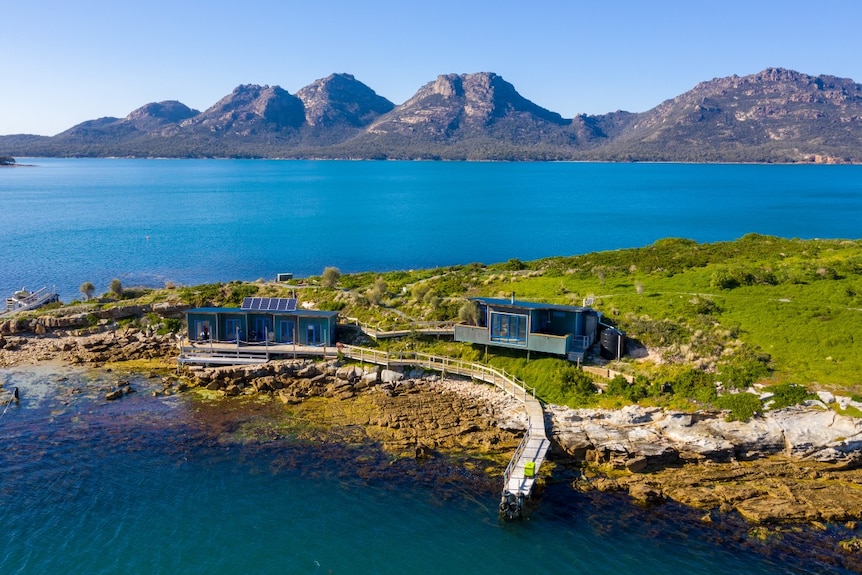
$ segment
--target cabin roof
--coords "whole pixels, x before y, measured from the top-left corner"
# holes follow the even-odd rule
[[[473,297],[468,299],[493,307],[500,308],[539,310],[566,311],[572,312],[595,311],[589,307],[533,302],[502,298]]]
[[[284,310],[256,310],[244,309],[240,307],[201,307],[187,310],[186,313],[191,314],[195,313],[204,314],[224,313],[229,314],[267,314],[287,316],[318,317],[332,317],[337,316],[339,312],[335,311],[311,310],[304,309]]]

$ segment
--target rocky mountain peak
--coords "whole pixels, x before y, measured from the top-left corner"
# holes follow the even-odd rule
[[[775,66],[750,75],[714,78],[643,113],[618,112],[601,115],[579,115],[569,120],[522,97],[511,84],[495,73],[443,74],[420,88],[408,101],[396,107],[348,73],[331,74],[291,94],[277,86],[243,84],[201,114],[174,100],[147,104],[122,119],[109,117],[86,121],[52,137],[0,136],[0,154],[14,156],[95,155],[201,157],[215,156],[280,157],[507,159],[574,159],[603,161],[862,162],[862,86],[852,80],[828,75],[813,76]]]
[[[433,84],[430,85],[430,92],[434,94],[438,94],[444,97],[463,96],[464,94],[461,76],[454,74],[447,75],[440,75]]]
[[[299,90],[296,95],[303,103],[305,110],[305,119],[309,126],[329,126],[344,124],[355,127],[365,126],[379,116],[388,112],[394,108],[394,103],[376,94],[373,90],[350,74],[340,73],[322,78]]]
[[[278,86],[245,84],[238,86],[229,94],[190,122],[203,125],[215,130],[235,129],[239,126],[248,130],[253,124],[266,123],[273,125],[277,128],[297,128],[304,122],[304,112],[302,102],[295,96]]]
[[[178,101],[161,101],[163,102],[149,103],[131,112],[125,119],[129,121],[157,120],[167,122],[177,123],[197,115],[199,111],[192,109]]]
[[[510,83],[494,73],[480,72],[481,73],[439,75],[434,81],[424,86],[409,100],[381,118],[370,127],[369,131],[376,134],[396,133],[407,134],[423,133],[429,138],[452,137],[460,133],[464,135],[476,135],[487,127],[503,122],[517,122],[532,125],[543,122],[561,126],[571,124],[559,115],[543,108],[522,97]]]

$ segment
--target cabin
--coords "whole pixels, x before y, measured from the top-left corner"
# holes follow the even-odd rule
[[[514,300],[514,295],[509,299],[483,298],[469,298],[477,307],[477,325],[459,324],[455,326],[455,341],[525,350],[528,356],[531,351],[564,356],[571,361],[583,361],[587,350],[596,342],[602,314],[589,307],[549,304]]]
[[[301,309],[296,308],[297,298],[274,298],[248,297],[243,300],[241,307],[206,307],[190,309],[186,313],[189,340],[221,342],[264,342],[278,344],[293,344],[307,346],[327,346],[334,345],[338,312]]]

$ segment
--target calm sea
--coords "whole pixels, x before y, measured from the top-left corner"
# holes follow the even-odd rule
[[[497,518],[498,484],[446,460],[392,462],[373,445],[298,441],[267,428],[285,408],[227,401],[212,406],[187,397],[153,398],[146,379],[131,381],[139,392],[112,403],[101,398],[111,381],[57,366],[22,370],[0,370],[0,384],[20,387],[21,402],[0,415],[0,573],[11,574],[321,574],[412,574],[589,573],[594,575],[771,574],[851,573],[850,557],[835,550],[838,537],[848,535],[835,526],[814,535],[788,530],[763,542],[733,517],[716,516],[711,524],[699,520],[702,514],[669,504],[645,510],[616,495],[579,496],[564,482],[551,485],[528,520],[504,523]]]
[[[290,272],[299,277],[320,274],[327,265],[345,272],[411,269],[476,262],[491,263],[647,245],[663,237],[683,237],[701,241],[732,240],[750,232],[790,237],[862,238],[862,166],[399,162],[216,160],[25,159],[18,161],[36,166],[0,170],[0,293],[56,285],[64,301],[79,297],[78,286],[89,280],[101,294],[115,276],[128,285],[194,284],[235,279],[274,278],[277,273]]]
[[[815,535],[790,531],[761,542],[731,516],[704,523],[699,514],[669,504],[645,511],[621,497],[577,495],[564,480],[550,486],[529,520],[507,524],[497,520],[498,484],[453,462],[392,462],[372,445],[304,442],[272,433],[243,434],[247,424],[263,430],[277,414],[265,406],[208,406],[187,398],[155,398],[148,392],[149,380],[134,381],[140,392],[113,403],[102,400],[108,382],[78,371],[52,366],[28,370],[0,370],[0,487],[0,574],[306,573],[311,574],[558,573],[626,574],[845,573],[847,557],[835,550],[840,526]],[[115,276],[128,285],[192,284],[233,279],[274,278],[276,273],[319,274],[327,265],[350,271],[404,269],[476,262],[489,263],[645,245],[668,235],[710,241],[735,239],[749,232],[795,237],[862,237],[862,167],[722,165],[139,160],[20,159],[35,166],[0,170],[0,292],[56,285],[65,301],[78,297],[78,285],[91,280],[101,292]],[[21,403],[2,410],[13,386],[21,387]]]

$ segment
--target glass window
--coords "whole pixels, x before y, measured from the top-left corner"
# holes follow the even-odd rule
[[[490,340],[505,343],[510,343],[525,344],[527,331],[527,316],[525,315],[491,312],[491,321]]]

